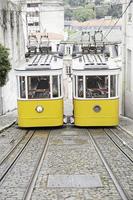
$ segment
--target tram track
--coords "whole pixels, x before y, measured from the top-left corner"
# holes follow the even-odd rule
[[[30,131],[26,131],[26,132],[23,136],[18,139],[18,141],[10,150],[6,152],[4,156],[0,159],[0,167],[3,163],[7,158],[7,156],[8,158],[11,154],[17,147],[24,139],[28,133]],[[13,140],[12,139],[12,141],[13,141]],[[11,142],[10,141],[10,143],[11,143]]]
[[[39,173],[44,159],[48,148],[50,137],[50,132],[46,140],[46,144],[45,142],[42,152],[39,158],[37,163],[36,164],[35,169],[32,174],[30,181],[24,194],[23,200],[30,200],[32,195],[33,190]]]
[[[13,186],[11,186],[10,191],[15,187],[16,189],[13,190],[13,192],[21,190],[21,199],[26,199],[24,200],[30,199],[37,178],[43,161],[49,144],[50,130],[48,131],[38,130],[35,130],[27,132],[26,136],[20,142],[19,140],[19,144],[10,151],[9,154],[2,159],[0,164],[0,184],[1,188],[2,188],[6,187],[4,186],[9,184],[12,179],[12,182]],[[29,170],[27,174],[27,169]],[[22,189],[21,185],[23,185]],[[17,175],[16,173],[17,170]]]
[[[110,139],[117,147],[127,158],[128,159],[133,163],[133,148],[127,143],[129,142],[120,138],[122,137],[118,136],[118,134],[112,129],[104,129],[105,132]]]
[[[21,155],[30,141],[33,136],[35,132],[36,131],[27,131],[27,132],[18,142],[1,160],[0,163],[0,183],[1,183],[3,179],[4,179],[6,175],[10,170],[13,166],[17,160]],[[18,145],[22,145],[22,148],[21,146],[19,150],[16,149],[20,146]],[[24,144],[21,144],[23,140]],[[16,153],[16,155],[12,155],[14,154]],[[17,151],[17,152],[14,151],[18,150]],[[27,139],[26,137],[27,135]],[[7,166],[4,166],[5,165]]]
[[[116,179],[127,197],[127,199],[132,199],[133,193],[133,175],[132,177],[133,171],[133,156],[132,145],[132,141],[129,140],[133,139],[131,135],[127,135],[127,133],[123,132],[125,131],[118,128],[108,128],[104,129],[100,128],[102,129],[91,129],[89,130],[99,150],[103,156],[109,167],[113,173],[116,178]]]
[[[105,167],[109,174],[112,179],[113,183],[114,181],[114,185],[115,185],[117,190],[119,194],[122,199],[123,200],[128,200],[130,199],[128,195],[124,190],[121,184],[120,183],[120,182],[117,178],[113,171],[106,160],[102,152],[98,146],[96,141],[92,135],[90,131],[87,132],[89,132],[89,136],[97,152]]]

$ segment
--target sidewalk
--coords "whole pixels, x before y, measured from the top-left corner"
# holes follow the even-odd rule
[[[128,118],[123,116],[120,116],[120,122],[119,126],[123,128],[125,130],[130,134],[133,136],[133,119]]]
[[[17,116],[17,111],[16,110],[11,112],[10,112],[4,115],[1,115],[0,118],[0,132],[5,129],[9,127],[16,122]]]

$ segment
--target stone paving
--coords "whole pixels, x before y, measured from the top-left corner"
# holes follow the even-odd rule
[[[133,198],[133,163],[125,156],[123,154],[112,142],[109,138],[103,131],[102,129],[94,129],[96,130],[91,130],[93,137],[94,137],[99,148],[102,152],[104,156],[104,157],[113,171],[120,183],[121,184],[128,195],[130,200],[131,199]],[[132,141],[133,143],[133,139],[132,137]]]
[[[109,175],[90,141],[87,130],[85,129],[79,129],[72,127],[66,127],[63,129],[53,129],[48,150],[36,183],[33,194],[31,199],[34,200],[66,200],[102,200],[100,199],[109,200],[119,200],[121,199]],[[26,163],[27,163],[30,157],[36,161],[34,152],[38,153],[39,145],[31,145],[31,149],[30,152],[25,151],[25,156],[16,166],[9,175],[6,182],[0,185],[0,200],[7,200],[5,199],[14,200],[21,200],[23,195],[23,188],[25,187],[26,179],[30,176],[31,172],[31,167],[30,165],[34,163],[29,161],[29,167],[26,167]],[[133,191],[133,171],[132,167],[129,162],[127,162],[123,156],[122,159],[118,153],[113,153],[114,148],[104,137],[101,139],[99,139],[100,148],[104,151],[104,155],[108,157],[111,155],[110,163],[117,162],[114,166],[112,165],[113,170],[118,173],[118,177],[122,178],[123,184],[132,199]],[[48,182],[50,175],[98,175],[102,183],[102,187],[82,188],[59,188],[61,187],[55,188],[48,187]],[[16,125],[6,130],[0,134],[0,148],[1,156],[3,155],[7,148],[11,148],[14,141],[17,136],[18,138],[24,134],[23,130],[17,129]],[[0,117],[0,130],[4,129],[12,124],[16,121],[16,112],[14,112]],[[130,132],[129,133],[133,135],[133,120],[120,116],[120,125]],[[127,139],[131,140],[133,138],[128,136],[127,135]],[[42,141],[39,139],[38,144]],[[123,167],[122,171],[120,168]],[[26,156],[28,156],[26,160]]]
[[[53,130],[46,156],[44,161],[35,186],[34,191],[32,195],[32,200],[36,200],[38,198],[41,200],[45,199],[48,200],[65,200],[63,199],[72,200],[90,200],[95,199],[100,200],[102,199],[107,200],[111,199],[115,200],[119,200],[121,199],[110,177],[98,155],[96,152],[94,147],[89,138],[88,131],[85,129],[67,128],[63,128],[65,129]],[[65,175],[69,176],[70,175],[98,175],[103,185],[99,187],[86,188],[81,186],[80,188],[70,188],[66,187],[62,188],[59,187],[55,188],[48,187],[48,181],[50,175],[56,175],[60,176]],[[61,183],[64,184],[66,183]]]
[[[45,135],[46,131],[40,130],[41,131],[36,131],[35,134],[28,145],[23,153],[19,158],[8,174],[0,184],[0,200],[4,200],[8,199],[12,200],[16,199],[18,200],[22,200],[27,187],[29,183],[34,170],[40,155],[41,155],[44,145],[46,142],[47,135],[46,134]]]

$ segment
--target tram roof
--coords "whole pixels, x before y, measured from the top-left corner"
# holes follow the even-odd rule
[[[112,58],[106,58],[104,54],[100,53],[102,54],[80,54],[76,56],[75,57],[73,60],[73,70],[109,70],[118,69],[120,68]]]
[[[23,63],[20,67],[15,69],[17,71],[39,71],[54,70],[58,70],[63,68],[63,58],[57,55],[58,54],[51,55],[53,54],[47,54],[43,55],[42,54],[38,55],[35,55],[30,58],[29,58],[28,62]]]

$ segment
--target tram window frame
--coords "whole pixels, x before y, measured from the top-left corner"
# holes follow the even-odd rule
[[[26,77],[24,76],[19,76],[19,97],[22,99],[26,99]],[[23,85],[21,84],[24,83]]]

